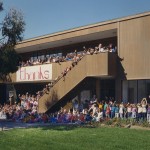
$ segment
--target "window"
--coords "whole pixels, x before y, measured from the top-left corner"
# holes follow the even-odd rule
[[[150,80],[130,80],[128,81],[123,81],[122,88],[122,94],[123,98],[122,96],[124,102],[139,103],[141,102],[142,98],[144,98],[148,97],[148,96],[150,93]]]

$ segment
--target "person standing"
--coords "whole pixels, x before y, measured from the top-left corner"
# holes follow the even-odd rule
[[[147,113],[147,120],[150,125],[150,104],[148,104]]]
[[[124,109],[124,107],[123,102],[122,102],[119,107],[119,115],[121,119],[123,119]]]

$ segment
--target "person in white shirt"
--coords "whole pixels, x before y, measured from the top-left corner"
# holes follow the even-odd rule
[[[142,108],[141,104],[137,104],[137,109],[138,107],[137,113],[138,111],[138,116],[137,117],[138,121],[141,121],[142,117]]]
[[[98,122],[102,120],[103,120],[103,111],[99,109],[97,114],[96,121]]]
[[[146,105],[147,107],[147,102],[146,98],[143,98],[141,102],[142,112],[142,119],[145,120],[146,120],[147,112]]]
[[[148,121],[150,125],[150,104],[148,104],[147,113],[147,123]]]
[[[119,115],[122,120],[123,118],[123,116],[124,106],[122,102],[119,107]]]
[[[128,118],[131,118],[132,114],[132,108],[130,104],[128,104],[127,109]]]
[[[99,52],[106,52],[102,46],[101,42],[98,47],[99,47],[98,53]]]

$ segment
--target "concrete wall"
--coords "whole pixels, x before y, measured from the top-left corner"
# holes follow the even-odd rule
[[[144,17],[134,18],[136,19],[131,19],[119,22],[119,30],[118,34],[119,52],[118,51],[119,57],[123,59],[122,63],[121,61],[123,67],[126,74],[126,78],[129,79],[150,79],[150,54],[150,16],[142,16]]]

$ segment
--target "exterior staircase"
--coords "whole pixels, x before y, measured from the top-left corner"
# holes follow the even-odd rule
[[[39,99],[39,103],[38,112],[41,113],[47,112],[47,111],[59,101],[75,87],[82,81],[87,77],[115,77],[116,75],[116,61],[117,56],[115,53],[111,53],[107,52],[108,53],[102,53],[90,55],[86,55],[63,77],[59,79],[59,81],[54,84],[51,88],[49,92],[50,93],[45,94]]]

